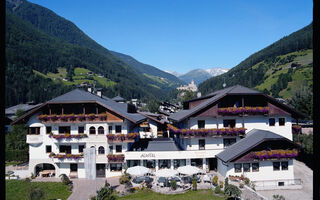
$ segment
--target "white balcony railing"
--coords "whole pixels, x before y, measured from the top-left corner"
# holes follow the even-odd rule
[[[26,143],[31,144],[38,144],[43,142],[43,136],[41,135],[28,135],[27,134]]]

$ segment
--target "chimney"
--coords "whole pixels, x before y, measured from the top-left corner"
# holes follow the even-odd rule
[[[201,96],[201,92],[198,92],[197,95],[198,98],[202,97]]]
[[[98,96],[102,98],[102,89],[98,88],[100,89],[97,89],[97,96]]]
[[[88,87],[88,92],[91,93],[92,93],[92,88],[90,87]]]

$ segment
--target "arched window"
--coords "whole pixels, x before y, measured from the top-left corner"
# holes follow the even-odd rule
[[[100,146],[98,149],[98,154],[104,154],[105,152],[105,150],[103,146]]]
[[[98,134],[104,134],[104,129],[101,125],[98,129]]]
[[[95,127],[91,126],[93,127],[90,127],[89,132],[91,134],[96,134]]]

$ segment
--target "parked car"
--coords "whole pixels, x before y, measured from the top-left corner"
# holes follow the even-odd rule
[[[142,176],[138,177],[135,177],[132,181],[137,184],[139,184],[143,182],[147,183],[147,184],[152,182],[153,180],[153,178],[146,176]]]

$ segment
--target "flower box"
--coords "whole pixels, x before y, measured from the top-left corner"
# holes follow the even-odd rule
[[[167,125],[169,130],[175,132],[173,133],[179,134],[184,137],[198,137],[217,136],[231,136],[244,135],[246,129],[244,128],[231,128],[213,129],[179,129],[175,127],[172,125],[169,124]]]
[[[140,134],[138,133],[130,133],[128,134],[108,134],[107,136],[108,140],[112,142],[113,141],[120,141],[124,142],[122,141],[134,140],[140,136]]]
[[[83,158],[83,154],[82,153],[80,154],[56,154],[52,153],[51,156],[49,153],[49,157],[51,157],[61,159],[78,159]]]
[[[109,162],[124,162],[124,157],[125,159],[124,154],[119,154],[115,155],[113,154],[109,154],[107,155],[108,161]]]
[[[101,120],[106,120],[107,116],[106,114],[98,114],[97,117]]]
[[[39,115],[37,118],[40,120],[47,121],[49,119],[47,115]]]
[[[254,158],[257,159],[262,160],[267,159],[278,158],[276,159],[283,158],[293,158],[298,156],[298,151],[296,150],[272,150],[268,151],[258,151],[253,153]]]
[[[218,113],[224,115],[229,115],[246,114],[267,114],[269,112],[269,108],[267,107],[229,107],[227,108],[220,108],[218,109]]]
[[[83,114],[78,115],[76,116],[78,120],[79,119],[81,121],[85,120],[86,118],[87,117]]]
[[[88,114],[87,118],[90,120],[94,120],[96,117],[96,115],[92,113],[90,114]]]
[[[88,137],[86,134],[80,134],[72,135],[68,133],[64,134],[60,134],[56,135],[51,133],[49,135],[50,138],[58,139],[56,140],[63,139],[70,139],[74,138],[78,139]]]

